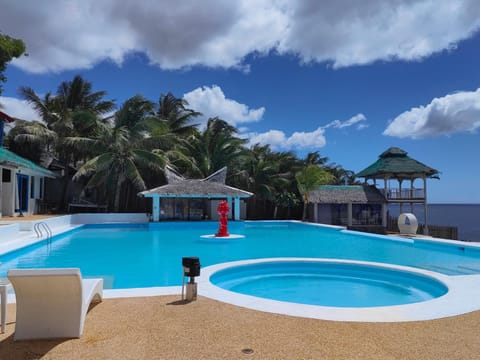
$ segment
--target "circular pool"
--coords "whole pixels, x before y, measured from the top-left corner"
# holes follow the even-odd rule
[[[437,298],[447,293],[448,289],[442,282],[422,274],[385,267],[354,263],[319,261],[267,261],[251,264],[233,266],[214,273],[210,278],[213,285],[233,292],[280,301],[304,304],[339,307],[367,307],[401,305],[425,301]]]
[[[265,312],[320,319],[342,321],[383,322],[413,321],[434,319],[461,314],[479,309],[478,303],[462,301],[465,297],[480,294],[472,284],[480,280],[480,275],[474,279],[470,277],[453,277],[426,270],[390,264],[350,260],[307,258],[269,258],[263,259],[243,260],[213,265],[203,268],[198,281],[199,294],[206,297],[231,304]]]

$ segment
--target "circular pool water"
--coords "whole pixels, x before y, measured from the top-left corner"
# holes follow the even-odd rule
[[[399,270],[381,266],[344,262],[314,261],[288,261],[267,261],[228,267],[212,274],[209,279],[214,286],[237,293],[258,297],[292,303],[337,307],[353,307],[358,308],[384,306],[401,305],[421,302],[437,298],[447,293],[448,289],[443,283],[431,277],[415,272]]]

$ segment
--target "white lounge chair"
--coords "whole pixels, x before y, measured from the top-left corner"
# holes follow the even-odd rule
[[[85,317],[91,301],[102,301],[103,293],[103,279],[82,279],[79,268],[56,268],[54,269],[12,269],[8,271],[8,277],[14,288],[16,299],[16,320],[14,340],[37,339],[66,338],[79,338],[83,332]]]

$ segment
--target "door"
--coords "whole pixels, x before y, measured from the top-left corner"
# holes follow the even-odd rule
[[[28,205],[29,197],[28,199],[29,189],[29,176],[24,174],[17,174],[18,196],[18,208],[15,209],[15,211],[20,213],[27,212],[28,210]]]

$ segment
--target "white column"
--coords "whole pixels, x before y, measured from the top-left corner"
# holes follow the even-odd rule
[[[153,221],[159,221],[160,219],[160,197],[152,197],[153,204],[152,202]]]
[[[387,179],[388,178],[384,177],[384,195],[387,200],[389,200],[389,197],[387,187],[388,186]]]
[[[399,187],[399,196],[401,199],[402,195],[402,181],[403,181],[402,179],[398,179]],[[403,213],[403,202],[400,202],[400,214]]]
[[[317,223],[318,223],[318,205],[319,207],[318,203],[313,203],[314,209],[314,222]]]
[[[416,180],[412,178],[411,180],[410,178],[410,199],[413,199],[414,195],[413,189],[414,187],[414,180]],[[413,203],[414,202],[410,202],[410,212],[412,213],[414,212]]]
[[[234,200],[234,220],[240,220],[240,199],[239,197],[235,197]]]

